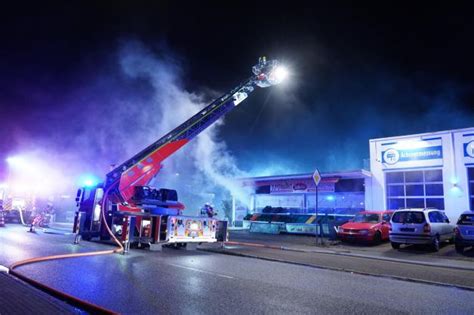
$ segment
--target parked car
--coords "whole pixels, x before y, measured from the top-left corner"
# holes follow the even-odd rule
[[[367,241],[375,243],[379,243],[384,240],[389,240],[389,235],[390,219],[393,211],[363,211],[356,214],[353,219],[339,227],[337,235],[341,240],[346,241],[354,240],[357,241]]]
[[[461,214],[458,220],[455,230],[455,247],[456,251],[462,253],[465,247],[474,246],[474,211],[466,211]]]
[[[401,244],[423,244],[430,245],[434,251],[438,251],[440,247],[440,242],[452,241],[454,237],[454,224],[451,224],[444,211],[435,209],[405,209],[395,211],[392,217],[391,222],[390,241],[393,248],[398,249]]]

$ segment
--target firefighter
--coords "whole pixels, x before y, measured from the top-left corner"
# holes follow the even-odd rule
[[[53,211],[53,207],[51,203],[48,203],[45,209],[38,212],[31,223],[29,232],[35,233],[36,232],[35,228],[37,227],[35,226],[44,227],[48,222],[49,218]]]
[[[207,217],[212,218],[215,214],[214,210],[211,204],[210,203],[206,203],[201,210],[201,215],[204,216],[209,216]]]

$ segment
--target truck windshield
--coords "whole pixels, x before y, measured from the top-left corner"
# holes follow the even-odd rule
[[[418,212],[412,211],[403,211],[401,212],[397,212],[393,215],[392,220],[395,223],[412,223],[419,224],[425,222],[425,218],[423,212],[417,211]]]
[[[356,214],[353,220],[353,222],[357,222],[362,223],[366,222],[369,223],[377,223],[380,221],[380,217],[378,214],[374,214],[360,213],[358,214]]]

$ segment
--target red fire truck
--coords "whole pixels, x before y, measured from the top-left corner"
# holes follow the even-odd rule
[[[104,183],[93,187],[85,187],[78,190],[76,199],[78,208],[76,212],[73,231],[76,235],[76,243],[81,239],[88,240],[93,238],[110,239],[111,233],[124,244],[125,251],[129,251],[130,245],[147,246],[151,248],[160,249],[162,245],[171,244],[178,246],[194,245],[200,243],[224,241],[226,237],[227,223],[213,218],[181,215],[184,205],[178,201],[178,193],[174,190],[147,186],[160,171],[163,161],[243,101],[258,87],[267,87],[278,84],[285,78],[286,72],[277,60],[267,60],[263,56],[252,69],[252,76],[214,101],[176,128],[108,173]]]

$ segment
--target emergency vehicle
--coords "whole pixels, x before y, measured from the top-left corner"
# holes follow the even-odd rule
[[[148,246],[159,250],[164,245],[186,246],[187,244],[208,243],[226,240],[227,222],[207,217],[183,216],[184,205],[179,202],[176,190],[146,186],[160,171],[163,161],[247,98],[257,86],[263,88],[279,84],[286,75],[285,70],[277,60],[267,60],[263,56],[252,69],[252,76],[214,101],[176,128],[108,173],[104,183],[93,187],[84,187],[78,190],[76,200],[78,206],[75,217],[73,231],[76,235],[76,244],[80,239],[89,240],[95,238],[106,240],[113,238],[121,241],[126,253],[131,245]]]

